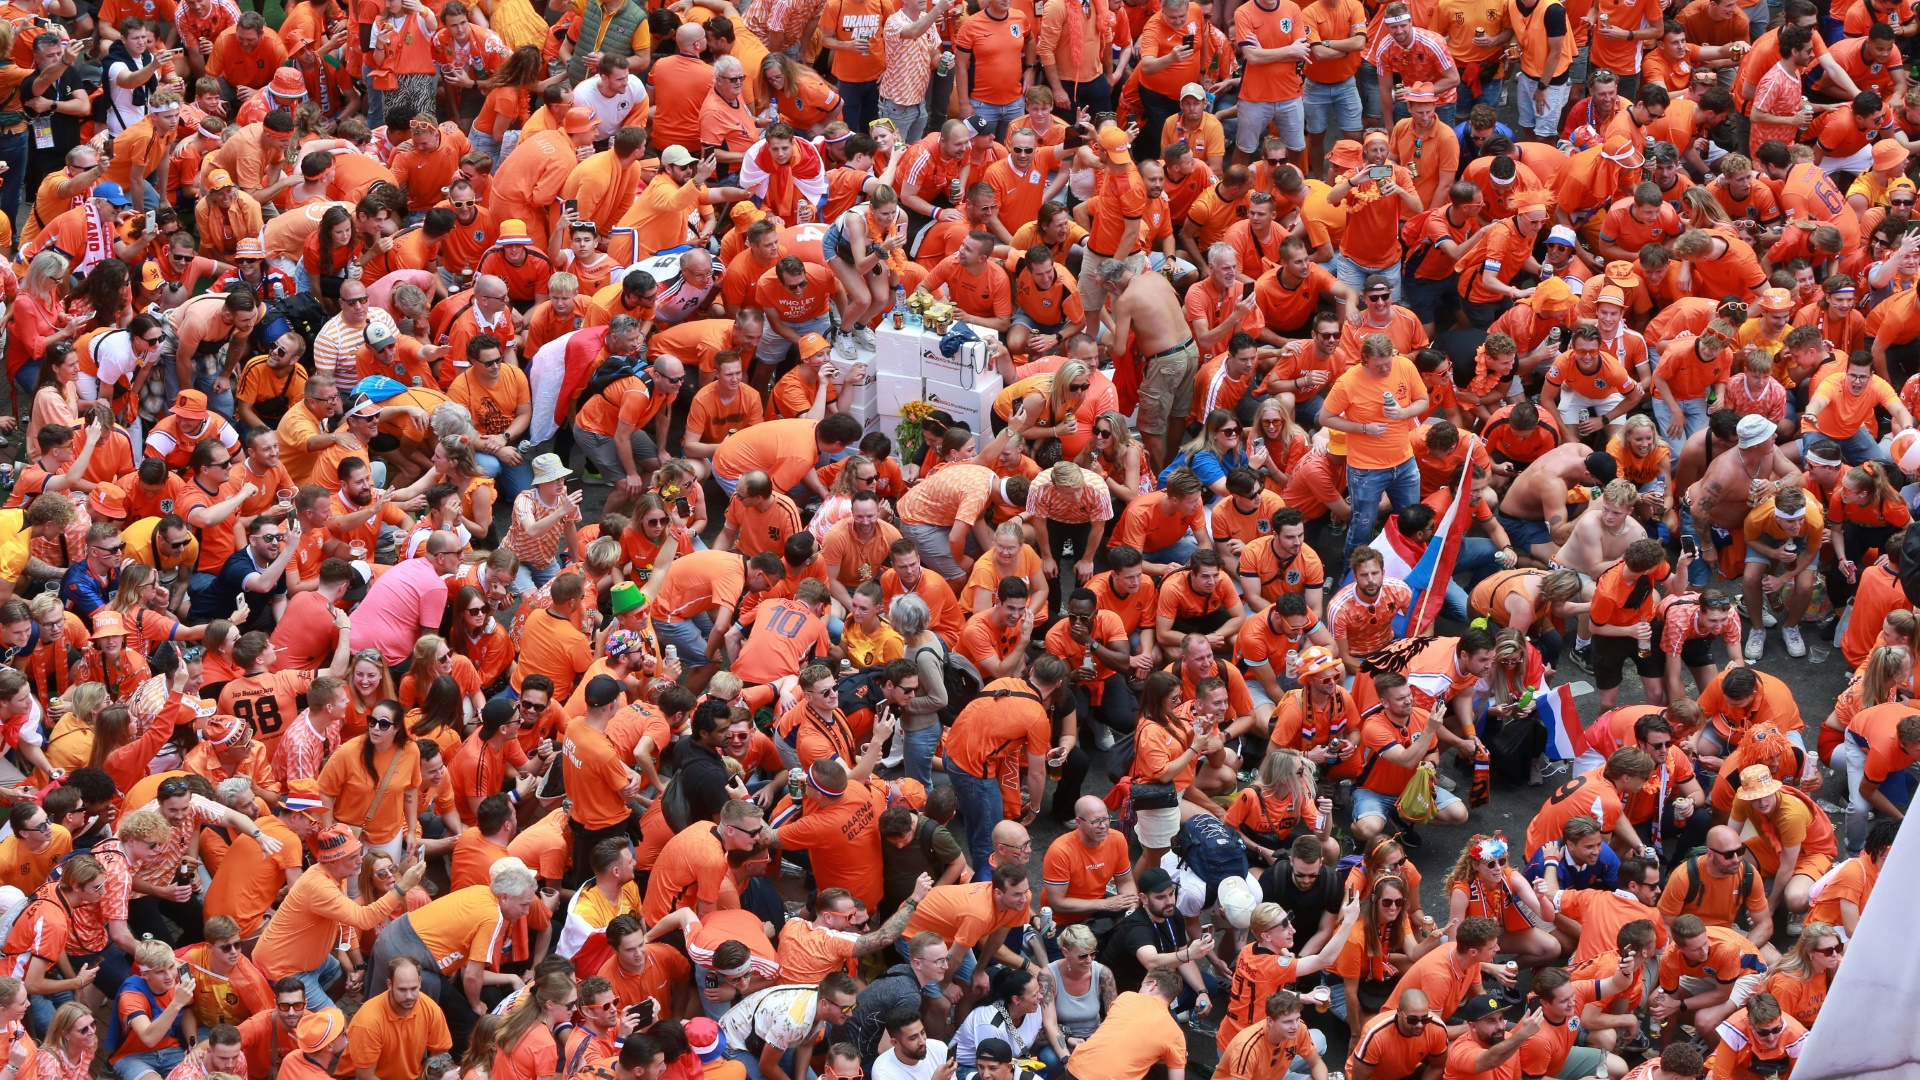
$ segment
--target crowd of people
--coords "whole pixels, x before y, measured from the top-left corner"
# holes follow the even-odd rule
[[[1920,777],[1916,687],[1920,366],[1919,91],[1902,56],[1920,28],[1905,0],[1387,0],[369,0],[241,10],[233,0],[8,0],[0,10],[0,285],[11,390],[0,516],[0,1080],[1182,1080],[1191,1065],[1224,1080],[1778,1077],[1794,1068]],[[949,302],[1005,387],[977,426],[924,402],[881,412],[882,334],[917,332],[932,301]],[[1769,652],[1854,673],[1830,706],[1757,667]],[[1541,804],[1518,837],[1479,822],[1495,784]],[[1408,854],[1467,837],[1437,890]],[[1598,698],[1584,725],[1554,690],[1576,668]]]

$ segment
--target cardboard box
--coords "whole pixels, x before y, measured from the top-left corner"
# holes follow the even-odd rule
[[[925,380],[925,399],[936,407],[949,413],[958,421],[965,423],[984,440],[992,430],[992,410],[996,399],[1004,388],[1001,375],[991,371],[984,374],[969,372],[960,373],[968,382],[962,383],[931,377]]]
[[[921,365],[922,338],[931,337],[914,325],[899,331],[893,330],[889,320],[876,333],[876,348],[874,360],[876,374],[883,372],[901,375],[918,376],[922,374]]]
[[[899,415],[903,413],[906,403],[922,399],[924,395],[924,382],[918,374],[906,375],[883,371],[877,375],[877,402],[883,412]]]

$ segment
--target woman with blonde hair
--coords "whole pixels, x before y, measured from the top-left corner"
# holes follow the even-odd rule
[[[906,263],[907,217],[895,190],[882,182],[871,191],[867,202],[850,208],[828,228],[822,242],[822,257],[848,294],[848,305],[841,324],[851,328],[845,348],[836,348],[836,355],[847,364],[857,361],[859,349],[874,349],[875,340],[869,324],[893,307],[895,288],[901,285]]]
[[[1830,990],[1834,974],[1842,960],[1846,943],[1839,928],[1826,922],[1808,921],[1791,949],[1778,961],[1768,967],[1760,992],[1771,994],[1778,1001],[1781,1011],[1809,1028],[1813,1025]]]
[[[1106,1015],[1118,993],[1118,987],[1112,970],[1095,960],[1100,943],[1086,923],[1072,923],[1062,928],[1057,939],[1063,956],[1049,965],[1054,992],[1042,1012],[1050,1038],[1070,1051],[1090,1036]]]
[[[81,321],[69,319],[63,309],[60,292],[68,277],[70,262],[60,251],[41,250],[30,262],[20,282],[19,294],[7,318],[6,365],[20,391],[29,391],[38,383],[40,361],[50,343],[69,340],[83,327]]]
[[[464,525],[474,539],[485,540],[491,535],[497,491],[493,480],[478,467],[473,436],[469,434],[452,434],[434,440],[431,459],[433,467],[445,481],[460,491],[462,501]]]
[[[187,626],[174,619],[166,606],[169,598],[166,588],[158,582],[158,571],[148,564],[130,561],[121,566],[117,588],[112,601],[112,609],[121,616],[123,624],[127,629],[126,648],[144,656],[160,641],[200,641],[206,636],[207,626]]]
[[[1862,789],[1868,758],[1867,741],[1871,732],[1861,723],[1861,715],[1876,706],[1907,701],[1913,697],[1914,653],[1906,646],[1884,645],[1876,647],[1839,697],[1821,729],[1817,752],[1836,770],[1845,769],[1848,794],[1846,834],[1849,850],[1858,851],[1866,836],[1871,806]]]
[[[1314,836],[1326,859],[1338,860],[1338,843],[1331,838],[1331,804],[1317,801],[1314,764],[1295,749],[1273,749],[1262,762],[1256,782],[1241,791],[1224,817],[1225,823],[1239,831],[1251,858],[1259,864],[1274,865],[1286,857],[1299,837]]]
[[[842,100],[832,85],[810,67],[804,66],[783,52],[772,51],[761,60],[761,78],[777,108],[779,120],[809,139],[824,134],[828,124],[842,119]]]
[[[1013,428],[1030,442],[1046,439],[1058,439],[1078,432],[1087,419],[1073,415],[1091,390],[1091,371],[1083,361],[1067,360],[1053,371],[1036,374],[1011,382],[995,401],[994,418]],[[1003,361],[1003,377],[1007,372],[1007,362]]]
[[[483,685],[478,670],[471,660],[454,652],[446,639],[436,634],[425,634],[416,639],[408,671],[398,682],[398,700],[404,708],[412,708],[425,698],[427,690],[437,676],[449,676],[454,679],[467,703],[476,715],[484,706]]]
[[[578,1005],[575,982],[565,974],[551,973],[537,980],[506,1013],[496,1038],[496,1047],[489,1076],[491,1080],[549,1080],[558,1057],[553,1028],[570,1021]]]
[[[1738,238],[1738,233],[1734,231],[1732,220],[1711,190],[1702,185],[1696,185],[1682,193],[1681,206],[1685,227],[1717,233],[1726,238]]]
[[[33,1069],[36,1080],[89,1080],[92,1062],[102,1042],[98,1026],[87,1006],[77,1001],[68,1001],[53,1011],[42,1041],[34,1056]]]
[[[852,497],[858,491],[873,491],[873,483],[877,476],[877,468],[871,459],[860,453],[855,453],[844,459],[825,500],[819,506],[808,526],[818,541],[824,541],[828,531],[834,526],[851,515]]]
[[[1134,498],[1155,489],[1154,475],[1146,468],[1143,444],[1135,438],[1123,413],[1110,410],[1093,418],[1090,429],[1090,441],[1074,461],[1084,469],[1090,469],[1104,479],[1117,512]]]
[[[65,696],[68,711],[54,726],[47,738],[43,751],[50,765],[67,773],[90,763],[95,739],[95,721],[98,714],[109,702],[108,690],[103,683],[92,682],[70,687]]]
[[[1552,916],[1521,871],[1509,863],[1509,846],[1502,837],[1476,835],[1465,845],[1445,881],[1449,899],[1448,937],[1453,939],[1463,919],[1478,916],[1488,918],[1501,927],[1500,952],[1514,954],[1521,967],[1547,966],[1560,954],[1560,945],[1550,931]]]
[[[1248,466],[1260,474],[1264,486],[1277,494],[1282,494],[1295,468],[1311,449],[1311,438],[1295,421],[1292,412],[1276,395],[1263,400],[1255,410],[1253,426],[1243,441],[1246,448]]]

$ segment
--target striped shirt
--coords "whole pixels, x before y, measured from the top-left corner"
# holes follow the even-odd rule
[[[1432,30],[1414,27],[1412,41],[1404,48],[1388,33],[1382,35],[1379,41],[1370,51],[1369,58],[1380,72],[1398,74],[1404,83],[1436,82],[1446,73],[1455,70],[1456,66],[1448,50],[1446,39]],[[1436,93],[1437,103],[1443,105],[1455,102],[1457,95],[1453,89]]]
[[[1348,640],[1349,653],[1356,657],[1368,655],[1394,640],[1394,619],[1411,607],[1412,591],[1407,582],[1387,576],[1374,603],[1369,604],[1359,596],[1356,585],[1351,583],[1340,590],[1328,606],[1326,621],[1334,637]]]
[[[274,773],[282,786],[296,779],[316,779],[331,747],[337,747],[341,741],[340,722],[334,721],[324,733],[314,731],[309,710],[302,710],[294,722],[285,729],[280,738],[273,760]]]
[[[903,32],[914,20],[903,10],[896,10],[885,22],[883,34],[887,64],[878,81],[878,91],[882,97],[901,105],[913,105],[926,97],[938,44],[938,35],[924,32],[913,38],[904,37]]]
[[[506,545],[529,567],[542,568],[553,564],[566,535],[564,522],[538,534],[531,533],[524,528],[522,522],[526,520],[537,520],[551,513],[564,503],[547,504],[540,500],[535,490],[529,489],[520,493],[515,500],[512,525],[506,539]],[[569,504],[568,518],[577,522],[579,517],[579,507]]]
[[[1104,483],[1085,483],[1075,492],[1058,488],[1049,469],[1035,477],[1029,486],[1026,511],[1051,523],[1074,525],[1111,521],[1113,513],[1109,490]]]
[[[367,327],[380,324],[391,335],[398,336],[397,326],[388,311],[376,307],[369,309],[367,326],[359,327],[348,326],[340,315],[330,320],[315,337],[313,344],[314,372],[333,376],[341,387],[352,387],[358,380],[356,357],[366,343],[365,334]]]
[[[216,825],[225,821],[228,810],[223,806],[201,795],[190,795],[185,820],[172,827],[166,839],[151,858],[141,861],[133,866],[133,875],[139,880],[153,886],[171,886],[176,871],[187,854],[192,840],[203,826]],[[160,801],[156,798],[138,809],[160,811]]]
[[[88,852],[103,866],[105,884],[103,898],[98,904],[81,904],[68,909],[70,925],[67,951],[70,956],[103,951],[108,941],[105,923],[127,920],[133,870],[124,850],[124,842],[115,836],[94,845]],[[58,902],[58,881],[48,881],[35,895]]]

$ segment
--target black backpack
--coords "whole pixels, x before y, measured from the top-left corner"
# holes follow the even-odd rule
[[[1703,897],[1705,888],[1700,868],[1701,861],[1708,851],[1704,846],[1692,850],[1685,859],[1689,882],[1682,906],[1694,905]],[[1741,881],[1735,891],[1733,910],[1736,916],[1746,908],[1755,880],[1755,868],[1753,862],[1742,860]]]
[[[311,293],[297,293],[289,296],[269,301],[265,316],[255,328],[251,345],[254,356],[264,354],[272,344],[289,331],[299,334],[305,343],[301,364],[310,375],[314,370],[314,342],[330,317],[318,300]]]
[[[951,725],[963,709],[979,696],[985,682],[977,668],[967,657],[948,651],[942,664],[943,678],[948,703],[938,714],[940,721],[943,725]],[[923,650],[932,648],[923,645]]]

